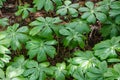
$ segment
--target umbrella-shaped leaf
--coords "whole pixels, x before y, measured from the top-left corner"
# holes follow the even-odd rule
[[[52,58],[54,58],[55,53],[56,55],[56,49],[51,45],[55,45],[56,43],[56,41],[54,40],[48,41],[44,41],[40,39],[36,40],[32,40],[28,42],[27,43],[26,47],[29,51],[28,50],[28,54],[30,58],[35,58],[33,57],[37,56],[37,60],[39,61],[43,61],[47,59],[47,55],[51,57]]]

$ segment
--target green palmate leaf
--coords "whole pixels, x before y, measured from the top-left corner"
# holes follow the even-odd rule
[[[39,64],[35,61],[33,60],[28,60],[25,65],[26,69],[23,74],[26,78],[27,76],[29,80],[46,80],[47,76],[48,75],[52,75],[53,74],[53,70],[50,68],[49,67],[50,64],[48,62],[44,62]]]
[[[70,14],[74,17],[78,16],[78,11],[76,9],[70,8],[68,10]]]
[[[29,57],[32,58],[34,58],[37,54],[37,60],[40,61],[45,61],[47,59],[47,55],[51,57],[52,58],[54,58],[55,53],[56,55],[56,49],[51,45],[55,45],[56,43],[56,41],[54,40],[49,41],[45,41],[40,39],[36,40],[34,40],[36,39],[32,40],[28,42],[27,43],[26,47],[29,51],[28,52]]]
[[[20,75],[24,72],[24,69],[23,69],[19,67],[20,68],[15,68],[11,66],[8,66],[6,70],[6,72],[4,72],[4,71],[0,69],[0,80],[27,80]]]
[[[104,12],[108,13],[108,12],[110,9],[110,7],[113,1],[116,1],[114,0],[104,0],[99,2],[98,3],[98,4]]]
[[[97,20],[98,20],[103,23],[106,21],[107,17],[105,13],[103,12],[105,12],[103,8],[104,7],[98,6],[100,7],[94,7],[94,6],[93,2],[87,2],[85,3],[86,7],[81,7],[80,6],[79,11],[84,13],[82,14],[81,18],[83,19],[85,19],[90,23],[95,23],[96,21]]]
[[[0,60],[0,68],[3,68],[5,65],[5,63],[9,63],[9,61],[11,58],[11,57],[5,54],[0,54],[1,55]]]
[[[57,14],[60,14],[62,16],[67,15],[71,15],[73,17],[77,17],[78,15],[78,11],[76,10],[79,6],[79,4],[75,3],[77,4],[71,4],[71,1],[67,1],[69,0],[65,1],[64,0],[64,5],[60,6],[58,6]]]
[[[41,10],[44,6],[44,8],[47,12],[53,10],[54,9],[53,2],[50,0],[34,0],[33,3],[35,8],[36,6],[37,10]]]
[[[63,15],[62,16],[67,14],[67,9],[59,9],[58,11],[57,9],[57,14]]]
[[[107,18],[105,14],[103,13],[96,13],[96,17],[99,21],[104,22],[105,22]]]
[[[25,70],[21,68],[19,67],[20,68],[15,68],[11,66],[9,66],[6,71],[6,76],[7,78],[11,78],[11,79],[21,75],[24,71]]]
[[[94,7],[94,3],[92,2],[86,2],[85,4],[88,8],[93,9]]]
[[[113,68],[108,68],[108,71],[103,75],[107,78],[104,80],[119,80],[120,78],[120,64],[115,64]]]
[[[78,8],[80,9],[78,10],[82,12],[89,11],[89,8],[85,7],[80,7],[82,8]]]
[[[34,0],[33,3],[34,3],[34,7],[37,7],[37,10],[39,10],[43,8],[45,1],[46,0]]]
[[[4,63],[9,63],[9,60],[12,58],[6,54],[10,54],[11,53],[9,49],[8,48],[10,44],[10,40],[8,39],[6,39],[6,34],[5,36],[4,32],[0,32],[0,68],[3,68],[4,67]]]
[[[104,75],[107,71],[107,64],[104,60],[104,62],[100,62],[98,65],[98,67],[94,68],[90,68],[87,73],[87,76],[89,80],[104,80]]]
[[[114,37],[110,40],[106,40],[99,43],[94,46],[96,47],[93,48],[95,52],[96,57],[97,56],[102,60],[109,58],[113,58],[117,57],[116,49],[117,50],[120,46],[120,42],[119,44],[120,38],[120,37]]]
[[[107,60],[107,61],[112,63],[115,62],[120,62],[120,59],[114,58],[110,59]]]
[[[111,9],[109,13],[111,17],[112,16],[115,16],[120,15],[120,11],[119,13],[120,7],[120,2],[118,1],[114,1],[116,2],[113,2],[110,6]]]
[[[10,53],[10,50],[8,48],[10,44],[10,40],[6,38],[6,34],[4,32],[0,32],[0,53],[6,54],[4,53]]]
[[[45,5],[44,7],[46,11],[53,10],[54,8],[53,4],[51,0],[46,0]]]
[[[116,15],[115,22],[116,24],[120,25],[120,15],[118,15],[117,17]]]
[[[66,65],[63,61],[63,63],[57,63],[55,67],[52,67],[54,71],[54,76],[56,80],[65,80],[65,76],[67,73],[66,69]]]
[[[86,21],[79,19],[75,19],[74,21],[66,25],[66,26],[71,28],[82,34],[86,34],[90,32],[90,27],[88,25]],[[65,31],[64,33],[66,33]]]
[[[14,26],[9,26],[7,29],[4,33],[6,36],[6,40],[7,38],[10,42],[10,45],[13,50],[20,49],[22,48],[22,44],[20,43],[25,43],[28,39],[27,33],[28,31],[28,27],[26,26],[22,26],[24,27],[19,28],[19,24],[15,23],[17,24],[12,25]]]
[[[60,28],[60,32],[59,30],[60,34],[61,34],[65,37],[63,41],[65,47],[66,46],[67,47],[68,46],[72,48],[76,47],[77,46],[81,46],[79,47],[84,48],[85,44],[84,42],[85,38],[84,35],[80,34],[82,33],[76,32],[76,30],[71,29],[73,28],[66,27],[61,29]]]
[[[5,66],[4,62],[0,60],[0,68],[3,68]]]
[[[63,3],[68,6],[68,4],[69,6],[72,2],[68,0]]]
[[[87,19],[87,21],[91,23],[95,23],[96,22],[96,18],[94,14],[91,14]]]
[[[18,56],[14,58],[14,62],[11,63],[12,66],[17,68],[18,67],[23,67],[26,61],[25,60],[24,56],[23,55],[19,55],[21,56]]]
[[[79,7],[79,4],[71,4],[70,7],[77,8]]]
[[[10,51],[7,47],[0,45],[0,53],[10,53]]]
[[[120,12],[119,11],[120,9],[115,10],[114,9],[109,12],[110,16],[115,16],[120,15]]]
[[[12,80],[29,80],[26,78],[24,78],[20,76],[20,77],[13,78]]]
[[[5,77],[5,73],[4,72],[1,68],[0,70],[0,79]]]
[[[81,18],[84,19],[85,19],[90,16],[91,13],[87,12],[84,12],[86,13],[82,14]]]
[[[81,52],[83,51],[78,51],[73,54],[77,55],[71,59],[70,60],[69,62],[71,62],[69,63],[75,65],[83,70],[83,72],[86,72],[86,70],[92,67],[96,66],[96,63],[99,62],[94,56],[92,52],[91,51]]]
[[[85,76],[84,77],[84,73],[81,68],[77,68],[74,72],[72,76],[75,78],[73,79],[80,80],[87,80]]]
[[[41,27],[35,27],[30,31],[30,35],[33,35],[31,36],[38,34],[36,33],[40,33],[39,32],[42,28],[43,27],[39,28]]]
[[[115,22],[118,24],[120,24],[120,11],[119,13],[120,9],[120,2],[118,1],[114,1],[116,2],[112,2],[111,6],[110,4],[111,9],[109,13],[111,15],[109,16],[115,17]]]
[[[51,38],[49,37],[53,35],[52,34],[54,31],[56,33],[55,29],[57,28],[55,27],[59,27],[55,24],[62,22],[61,21],[58,17],[53,18],[49,17],[43,18],[44,17],[40,17],[38,18],[34,21],[30,23],[30,26],[34,26],[33,27],[29,34],[33,36],[38,34],[43,37],[47,38]]]
[[[61,6],[62,4],[62,0],[53,0],[57,6]]]
[[[111,2],[113,3],[109,6],[113,9],[120,9],[120,2],[118,1],[114,1],[116,2]]]
[[[115,36],[118,36],[120,32],[120,30],[119,25],[115,24],[116,23],[112,20],[110,20],[106,22],[103,26],[100,31],[101,32],[103,37],[105,38],[109,38],[110,37],[111,38]],[[107,33],[106,34],[106,32],[107,32]]]
[[[9,25],[8,20],[7,18],[1,18],[0,21],[0,26],[4,27],[8,25]]]
[[[73,75],[73,74],[79,67],[78,66],[73,64],[69,64],[67,67],[68,73],[69,75]],[[69,60],[68,62],[70,62]]]
[[[18,11],[14,14],[17,16],[22,15],[23,20],[24,19],[28,17],[29,16],[29,12],[33,12],[37,11],[33,8],[28,8],[31,6],[28,4],[23,5],[25,6],[18,6]]]

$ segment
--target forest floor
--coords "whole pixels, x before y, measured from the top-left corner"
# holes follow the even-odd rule
[[[32,2],[32,0],[8,0],[4,3],[3,8],[0,9],[0,18],[5,17],[9,19],[9,24],[11,25],[15,23],[19,23],[21,25],[28,25],[31,21],[35,20],[35,18],[40,16],[44,17],[48,16],[46,17],[50,16],[48,17],[54,17],[56,16],[54,11],[52,12],[48,12],[50,13],[41,10],[36,12],[37,13],[31,13],[29,17],[24,20],[19,16],[15,16],[15,12],[17,11],[17,6],[19,5],[23,5],[21,4],[27,3],[31,4],[31,7],[33,7]],[[102,39],[100,32],[99,34],[99,30],[101,26],[101,25],[98,21],[96,24],[92,25],[90,25],[91,29],[92,29],[88,36],[88,40],[87,38],[86,43],[88,43],[85,48],[85,50],[91,50],[94,45],[95,44],[101,41]],[[61,44],[59,44],[56,46],[58,50],[57,50],[60,55],[59,54],[53,59],[49,58],[51,59],[47,59],[54,65],[55,65],[55,63],[63,61],[64,58],[68,58],[72,55],[68,53],[70,53],[74,51],[75,50],[70,50],[61,46],[58,46]],[[73,3],[78,3],[82,5],[84,5],[85,1],[88,1],[86,0],[72,0]],[[26,50],[22,50],[22,52],[14,52],[14,51],[12,52],[16,54],[13,54],[13,56],[17,54],[19,54],[25,52],[26,52]],[[65,20],[61,17],[59,18],[63,19],[64,23],[63,24],[68,22],[70,20]],[[95,3],[99,1],[102,1],[100,0],[89,0]],[[0,30],[4,30],[6,28],[2,28],[1,26]]]

